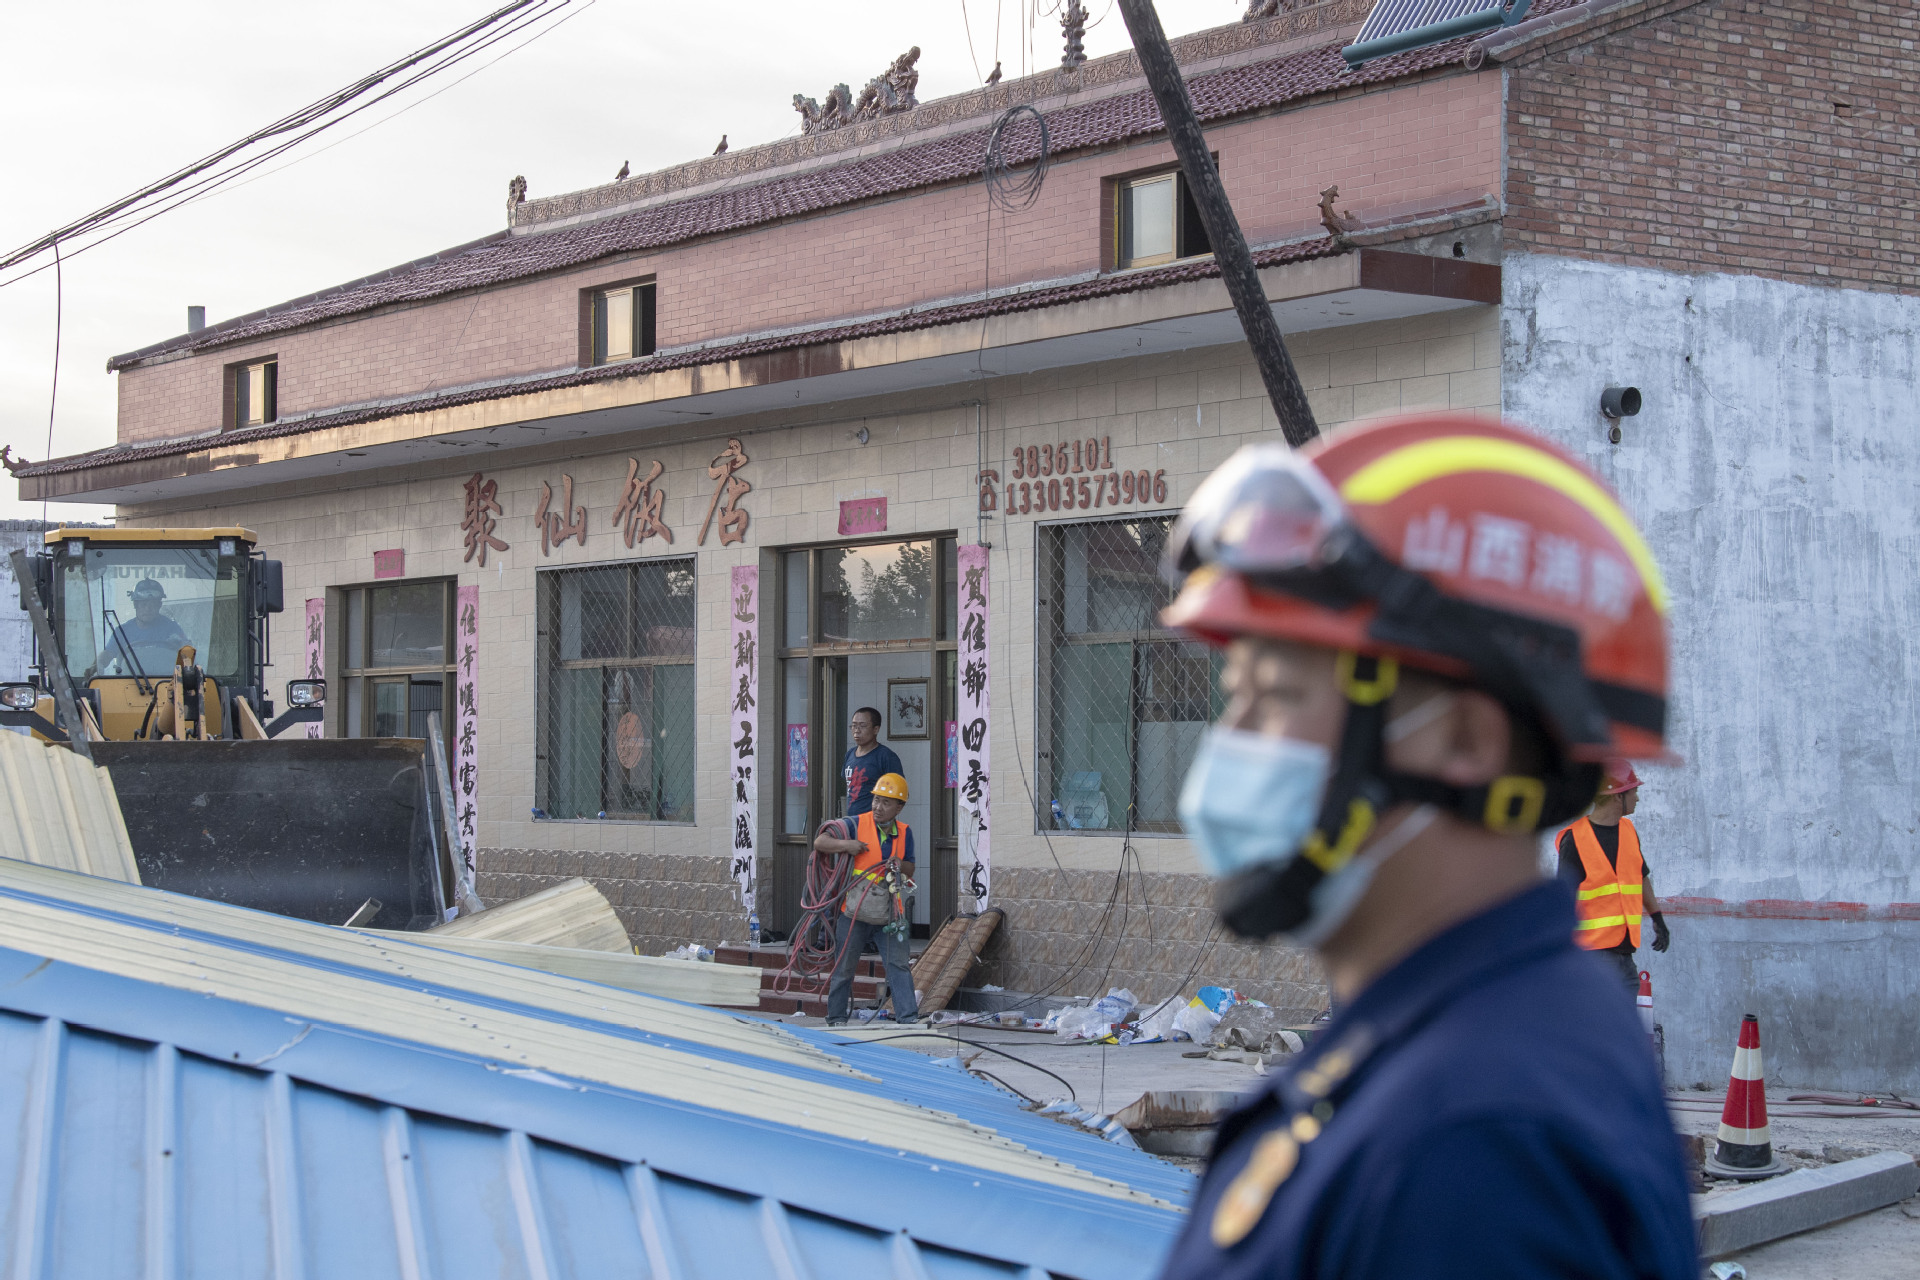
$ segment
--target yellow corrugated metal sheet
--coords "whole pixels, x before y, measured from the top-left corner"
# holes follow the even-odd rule
[[[763,971],[740,965],[705,963],[616,952],[482,938],[448,937],[436,932],[419,933],[367,930],[363,931],[395,941],[410,942],[511,965],[515,965],[661,997],[704,1004],[753,1008],[758,1005]]]
[[[0,792],[4,792],[12,822],[0,821],[0,857],[138,884],[139,874],[121,810],[107,768],[95,766],[65,747],[47,744],[22,734],[0,730]]]
[[[952,1114],[841,1086],[830,1073],[852,1069],[769,1024],[365,934],[15,863],[0,863],[0,882],[39,897],[0,896],[0,934],[11,948],[69,964],[277,1011],[289,1017],[353,1028],[502,1063],[507,1069],[542,1072],[965,1165],[1117,1199],[1164,1205],[1158,1198],[1020,1144]],[[760,1058],[806,1063],[808,1074],[773,1071],[457,997],[449,986],[586,1019],[623,1024]],[[413,977],[438,989],[425,989],[353,973],[346,965]],[[107,912],[182,925],[177,931],[110,917]]]
[[[632,943],[611,904],[586,879],[576,878],[543,891],[469,915],[463,915],[430,931],[437,936],[497,940],[601,951],[632,953]]]

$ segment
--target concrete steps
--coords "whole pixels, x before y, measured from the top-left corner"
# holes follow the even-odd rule
[[[828,977],[808,979],[795,976],[785,991],[775,991],[775,985],[788,960],[788,950],[784,943],[750,947],[743,944],[728,944],[715,950],[715,963],[759,967],[762,971],[758,1010],[763,1012],[825,1017]],[[858,964],[852,990],[852,1003],[855,1008],[871,1006],[885,998],[884,966],[878,955],[862,955]]]

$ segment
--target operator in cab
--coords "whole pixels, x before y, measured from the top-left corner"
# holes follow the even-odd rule
[[[124,674],[171,675],[179,647],[192,643],[181,627],[162,610],[166,592],[158,581],[150,577],[141,579],[130,592],[135,617],[113,628],[104,657],[106,668]],[[138,662],[137,672],[132,664]]]
[[[1282,938],[1318,951],[1339,1006],[1327,1029],[1223,1123],[1186,1227],[1164,1269],[1166,1278],[1630,1277],[1693,1280],[1699,1273],[1686,1174],[1647,1037],[1613,975],[1574,946],[1574,893],[1542,870],[1538,838],[1593,802],[1606,757],[1663,758],[1668,666],[1664,585],[1644,540],[1613,494],[1575,459],[1526,431],[1478,417],[1426,413],[1349,429],[1295,452],[1277,443],[1244,447],[1198,488],[1168,542],[1168,571],[1181,588],[1164,621],[1225,650],[1226,708],[1201,745],[1179,806],[1225,923],[1243,939]]]

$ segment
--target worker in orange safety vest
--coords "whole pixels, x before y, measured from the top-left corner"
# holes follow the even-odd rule
[[[1576,943],[1584,949],[1606,953],[1617,964],[1631,989],[1638,992],[1638,966],[1634,953],[1641,943],[1643,918],[1651,918],[1654,929],[1653,951],[1666,952],[1671,936],[1657,905],[1637,831],[1629,816],[1635,811],[1640,780],[1627,759],[1607,760],[1600,793],[1587,815],[1562,829],[1556,840],[1559,876],[1578,885]]]
[[[836,962],[827,993],[827,1025],[843,1025],[849,1017],[853,982],[860,958],[870,941],[878,945],[892,998],[894,1021],[904,1023],[918,1020],[908,935],[915,849],[910,826],[898,817],[909,797],[906,777],[891,771],[873,783],[871,809],[856,816],[823,823],[813,845],[819,853],[853,858],[836,932]]]

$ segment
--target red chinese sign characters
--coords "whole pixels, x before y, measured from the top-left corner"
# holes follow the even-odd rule
[[[674,535],[663,519],[665,496],[664,488],[654,487],[664,473],[663,463],[654,459],[645,477],[640,477],[640,464],[630,456],[626,480],[612,519],[613,526],[623,531],[625,544],[630,548],[650,537],[657,536],[670,545],[674,542]]]
[[[726,449],[708,465],[708,476],[716,481],[714,493],[698,539],[699,545],[704,545],[707,532],[717,509],[719,513],[719,537],[722,546],[743,541],[749,522],[749,513],[737,506],[738,500],[751,491],[751,484],[736,474],[750,461],[738,440],[729,438]]]
[[[536,528],[540,531],[543,556],[549,555],[551,548],[561,545],[570,537],[575,537],[581,546],[585,546],[587,534],[587,515],[584,506],[576,507],[573,502],[573,477],[569,474],[563,474],[562,498],[558,512],[550,510],[553,493],[550,485],[543,480],[541,496],[534,517]]]
[[[465,509],[461,528],[465,538],[465,562],[472,562],[477,554],[480,566],[485,568],[488,548],[503,552],[511,549],[508,543],[494,536],[497,517],[504,512],[497,498],[497,481],[486,480],[478,471],[464,485]]]

